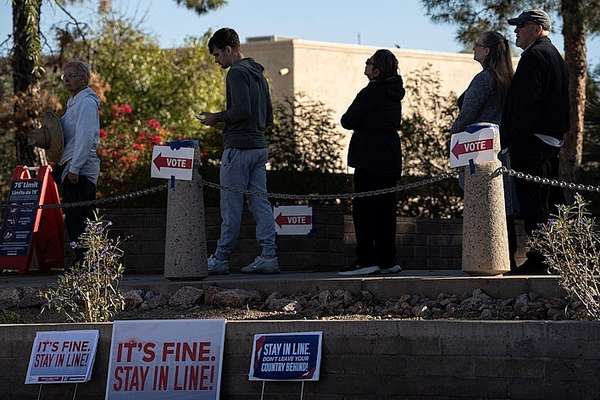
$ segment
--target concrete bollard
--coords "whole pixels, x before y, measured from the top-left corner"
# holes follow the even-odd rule
[[[462,270],[472,275],[495,275],[502,274],[510,270],[505,203],[504,196],[503,179],[501,174],[494,174],[502,164],[496,157],[492,162],[476,165],[476,172],[471,175],[469,167],[465,167],[462,255]],[[499,148],[495,148],[495,154],[498,154]],[[494,140],[495,145],[500,140]]]
[[[185,147],[195,147],[194,164],[192,181],[176,180],[174,188],[169,187],[168,192],[164,274],[165,278],[173,280],[189,280],[202,279],[208,276],[206,239],[203,194],[203,188],[201,184],[201,177],[198,170],[200,163],[200,147],[197,141],[189,141]]]

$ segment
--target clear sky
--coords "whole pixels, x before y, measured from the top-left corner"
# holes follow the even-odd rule
[[[425,14],[419,0],[229,0],[229,4],[217,11],[201,16],[176,5],[174,0],[112,0],[116,11],[137,21],[143,19],[142,26],[157,37],[163,47],[172,47],[180,45],[185,37],[191,35],[200,35],[210,28],[216,29],[223,26],[236,28],[242,39],[252,36],[274,35],[294,37],[310,40],[346,43],[360,43],[373,46],[390,47],[397,45],[403,48],[453,52],[460,51],[461,47],[455,40],[455,26],[443,24],[433,24]],[[46,1],[42,13],[42,29],[47,33],[53,24],[67,21],[68,17],[62,11],[49,5],[52,1]],[[0,42],[4,41],[11,30],[11,0],[0,0]],[[83,1],[83,6],[67,8],[81,21],[89,20],[96,14],[97,0]],[[588,60],[595,65],[600,64],[600,37],[588,39]],[[555,32],[551,37],[562,51],[562,36]]]

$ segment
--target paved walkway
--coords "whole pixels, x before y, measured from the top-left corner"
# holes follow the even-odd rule
[[[440,293],[453,293],[461,295],[469,293],[478,288],[495,297],[515,297],[522,293],[535,292],[543,296],[551,297],[560,295],[557,276],[515,276],[473,277],[456,270],[407,270],[395,275],[376,275],[357,277],[339,277],[336,272],[292,272],[273,275],[255,275],[233,274],[225,276],[210,276],[202,280],[190,281],[169,281],[161,275],[128,275],[124,278],[122,286],[124,289],[139,288],[163,291],[171,291],[183,286],[192,286],[202,288],[213,286],[259,290],[267,292],[278,291],[285,294],[319,290],[330,290],[343,289],[355,292],[368,289],[377,297],[382,299],[400,296],[404,294],[418,294],[434,298]],[[56,280],[56,275],[31,275],[23,276],[2,274],[0,278],[0,288],[23,287],[42,287],[52,285]]]

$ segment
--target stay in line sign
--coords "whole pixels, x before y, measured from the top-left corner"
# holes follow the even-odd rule
[[[78,330],[76,331],[49,331],[37,332],[33,345],[26,376],[25,384],[83,383],[90,380],[95,357],[99,334],[99,330]]]
[[[254,336],[253,346],[249,376],[249,381],[318,381],[320,374],[322,343],[322,331],[316,332],[275,333],[265,334],[258,334]]]
[[[188,147],[181,147],[177,149],[172,149],[168,146],[154,146],[151,165],[151,178],[157,178],[170,179],[173,177],[178,180],[192,180],[192,176],[194,156],[194,148]]]
[[[449,160],[450,158],[450,166],[454,168],[469,165],[470,161],[477,164],[493,161],[496,155],[494,148],[494,143],[499,140],[499,133],[498,126],[493,124],[475,124],[468,127],[467,131],[453,134],[451,138],[450,151]]]

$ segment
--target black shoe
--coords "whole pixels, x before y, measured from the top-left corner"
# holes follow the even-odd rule
[[[550,275],[548,265],[538,260],[533,259],[529,257],[522,265],[504,275]]]
[[[338,272],[338,275],[343,276],[349,276],[368,275],[372,274],[379,273],[380,267],[372,265],[370,266],[365,266],[358,264],[353,264],[343,268]]]
[[[511,272],[516,270],[518,267],[517,263],[514,257],[514,255],[510,255],[510,260],[509,258],[510,266],[510,270]]]

